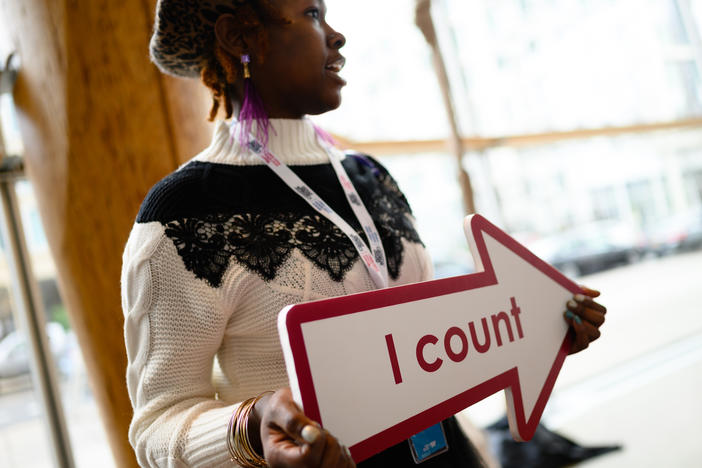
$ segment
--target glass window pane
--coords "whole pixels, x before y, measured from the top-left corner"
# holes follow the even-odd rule
[[[20,156],[23,152],[23,146],[20,135],[18,124],[14,110],[14,104],[11,95],[3,93],[0,97],[0,132],[4,137],[4,144],[7,155],[14,156]]]
[[[458,107],[464,122],[473,122],[464,132],[483,134],[516,134],[672,120],[700,115],[702,107],[698,56],[675,2],[671,0],[509,0],[497,2],[482,1],[444,0],[435,8],[437,20],[449,27],[442,29],[442,44],[448,63],[458,62],[467,80],[452,79],[453,88],[464,87],[470,96],[472,106],[469,110],[459,102]],[[635,11],[636,21],[630,20]]]
[[[602,263],[578,269],[583,273],[622,264],[649,254],[669,253],[682,246],[697,247],[702,243],[702,195],[697,188],[697,177],[702,171],[702,137],[697,129],[605,138],[595,138],[521,148],[501,148],[488,151],[487,173],[481,174],[492,182],[499,211],[494,213],[479,204],[478,210],[491,218],[499,219],[505,228],[546,259],[562,265],[567,257],[577,263],[576,255],[588,253],[603,255]],[[613,258],[611,266],[605,257],[611,253]]]
[[[74,458],[77,467],[112,467],[114,463],[95,401],[89,386],[85,367],[75,334],[71,326],[66,308],[61,299],[57,286],[56,271],[42,226],[37,204],[31,184],[25,180],[16,184],[16,189],[25,235],[33,270],[37,279],[48,326],[49,334],[52,349],[58,370],[61,397]]]
[[[25,331],[15,319],[14,305],[11,299],[10,272],[4,250],[0,254],[0,453],[2,453],[0,466],[4,468],[53,467],[51,449],[47,430],[46,419],[38,392],[35,388],[30,373],[30,360]]]
[[[381,159],[407,197],[417,222],[417,229],[435,265],[435,274],[437,278],[463,274],[473,269],[472,257],[468,251],[462,228],[464,212],[460,190],[457,180],[455,158],[445,153],[432,153],[428,154],[397,155],[385,157]]]

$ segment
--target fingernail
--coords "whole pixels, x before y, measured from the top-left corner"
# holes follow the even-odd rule
[[[583,302],[585,300],[585,296],[581,294],[576,294],[574,297],[575,300],[579,302]]]
[[[569,310],[568,309],[565,313],[565,317],[569,319],[574,319],[575,315]]]
[[[567,303],[567,306],[571,308],[577,308],[578,304],[574,301],[573,300],[569,300]]]
[[[301,436],[306,442],[311,444],[315,442],[319,437],[321,433],[319,429],[314,426],[310,425],[306,425],[301,432]]]
[[[582,325],[582,320],[579,316],[575,315],[574,318],[575,322],[580,325],[581,323]]]

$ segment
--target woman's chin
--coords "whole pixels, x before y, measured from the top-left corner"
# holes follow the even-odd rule
[[[313,111],[309,112],[310,115],[319,115],[327,112],[332,111],[340,107],[342,101],[340,89],[339,91],[328,96],[321,102],[319,108]]]

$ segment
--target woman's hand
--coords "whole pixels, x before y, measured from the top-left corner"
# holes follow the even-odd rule
[[[603,324],[605,320],[606,308],[592,299],[600,296],[600,292],[581,286],[584,294],[575,295],[567,304],[567,309],[564,315],[566,321],[572,328],[573,338],[569,354],[573,354],[579,352],[588,347],[590,343],[600,337],[599,327]]]
[[[250,438],[256,449],[259,445],[270,468],[315,468],[319,467],[342,468],[352,468],[356,466],[347,448],[340,445],[339,441],[315,422],[306,417],[294,401],[289,388],[285,388],[264,397],[256,403],[250,417]],[[251,433],[255,427],[259,428],[260,440]]]

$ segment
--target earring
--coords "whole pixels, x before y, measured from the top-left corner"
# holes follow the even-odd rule
[[[249,66],[250,60],[250,55],[246,54],[241,56],[241,62],[244,68],[244,78],[246,79],[250,79],[251,77]]]
[[[267,115],[262,101],[255,89],[252,80],[249,65],[251,60],[249,54],[245,54],[240,57],[244,73],[244,95],[239,116],[239,142],[248,145],[255,120],[256,124],[255,132],[257,140],[266,148],[269,138],[270,122]]]

